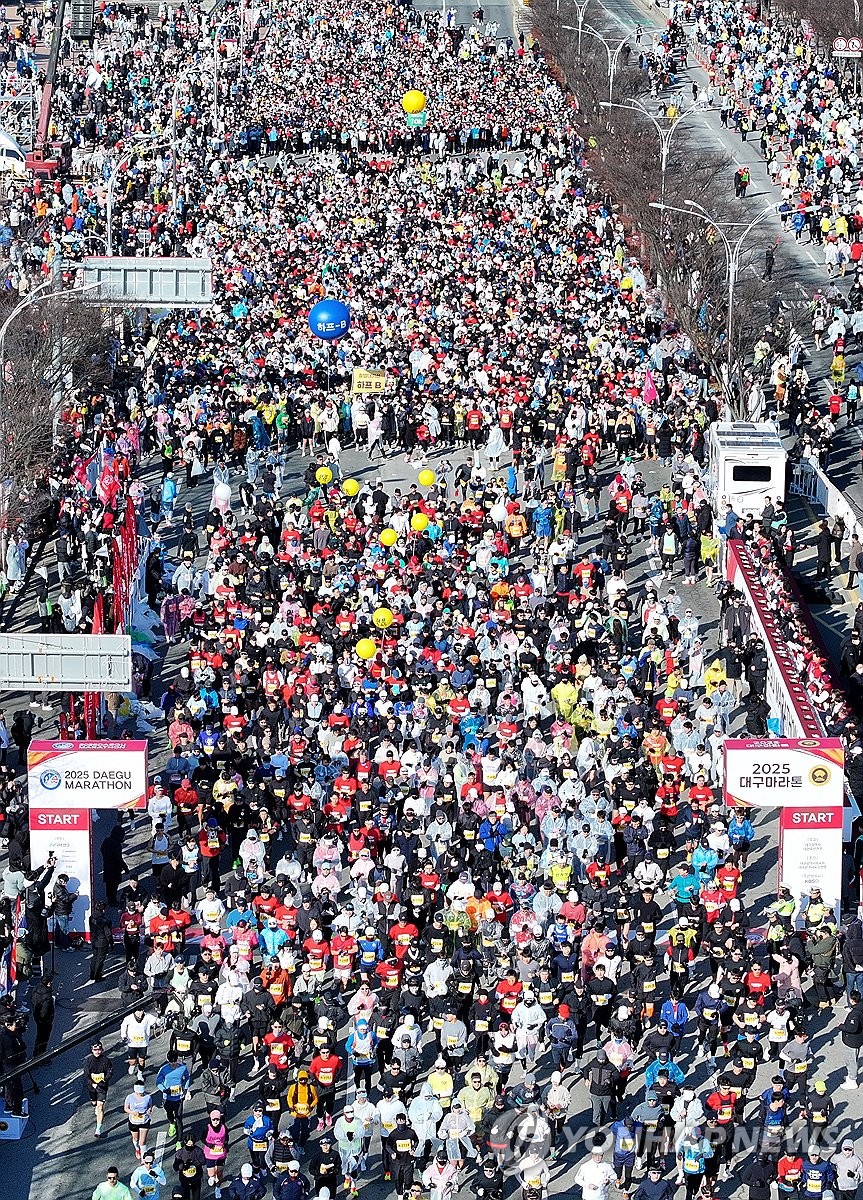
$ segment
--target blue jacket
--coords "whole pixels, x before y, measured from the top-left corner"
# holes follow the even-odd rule
[[[803,1165],[803,1173],[800,1188],[801,1194],[808,1197],[821,1197],[834,1181],[836,1176],[835,1170],[831,1163],[821,1160],[817,1164],[805,1158]]]
[[[480,825],[478,832],[479,839],[487,850],[492,853],[499,847],[507,836],[511,835],[512,829],[508,822],[504,820],[499,821],[493,826],[487,818]]]
[[[174,1064],[166,1062],[159,1070],[156,1081],[157,1088],[161,1090],[165,1099],[173,1101],[184,1099],[190,1083],[190,1073],[185,1064],[180,1063]]]
[[[685,1075],[681,1068],[675,1063],[670,1060],[662,1064],[658,1057],[648,1065],[645,1071],[645,1084],[647,1088],[652,1088],[658,1076],[659,1070],[664,1070],[668,1072],[669,1080],[678,1086],[684,1081]]]
[[[266,1149],[264,1147],[255,1143],[270,1143],[274,1134],[273,1121],[265,1114],[257,1116],[253,1113],[245,1120],[243,1128],[247,1141],[247,1147],[250,1151]]]
[[[742,840],[751,841],[754,836],[754,829],[752,823],[747,819],[742,819],[734,818],[730,823],[727,830],[730,843],[737,846]]]
[[[286,1172],[275,1179],[273,1185],[273,1200],[308,1200],[310,1193],[309,1185],[305,1178],[300,1175],[292,1176]]]
[[[728,1006],[722,998],[715,999],[708,995],[707,988],[698,994],[694,1010],[696,1016],[710,1023],[717,1019],[726,1011]],[[706,1015],[711,1013],[715,1016]]]
[[[663,1004],[660,1011],[660,1020],[665,1020],[668,1024],[669,1030],[677,1036],[683,1033],[690,1017],[689,1009],[682,1001],[676,1003],[676,1012],[674,1003],[670,1000],[666,1000]]]
[[[227,1191],[228,1200],[262,1200],[266,1193],[266,1184],[256,1175],[247,1181],[238,1176],[231,1183]],[[223,1189],[223,1196],[226,1194]]]
[[[616,1121],[611,1126],[611,1131],[614,1137],[614,1162],[628,1165],[634,1163],[636,1158],[636,1132],[627,1128],[623,1121]]]

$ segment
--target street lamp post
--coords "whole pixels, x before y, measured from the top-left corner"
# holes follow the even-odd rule
[[[213,117],[214,125],[218,125],[219,113],[219,38],[223,30],[234,24],[235,19],[221,21],[214,26],[213,51]],[[238,19],[239,25],[237,36],[237,42],[240,59],[240,78],[243,78],[244,27],[245,7],[241,6]]]
[[[578,22],[577,27],[578,38],[577,45],[577,51],[579,58],[581,57],[582,41],[582,35],[585,16],[590,0],[581,0],[581,2],[575,4]]]
[[[601,43],[606,52],[607,62],[608,88],[609,88],[608,101],[610,107],[613,103],[613,92],[614,80],[617,69],[619,55],[628,42],[628,35],[624,36],[615,47],[606,38],[593,27],[585,24],[581,18],[577,27],[562,25],[561,28],[568,31],[576,32],[579,38],[578,47],[580,56],[581,39],[582,33],[586,33]]]
[[[244,81],[244,60],[245,52],[246,24],[248,15],[247,0],[240,0],[239,15],[240,24],[239,45],[239,77],[240,81]]]
[[[661,193],[660,201],[664,207],[665,193],[666,174],[671,142],[674,132],[685,119],[694,114],[699,114],[704,111],[703,106],[695,105],[673,117],[660,117],[650,111],[644,103],[632,97],[626,104],[603,102],[603,107],[637,111],[651,121],[659,137],[660,141]],[[666,127],[661,124],[661,120],[671,121]]]
[[[188,63],[179,71],[173,86],[171,104],[170,138],[172,181],[172,210],[175,217],[177,212],[178,204],[178,189],[177,168],[178,150],[177,127],[177,110],[181,88],[191,75],[197,73],[202,74],[197,63]],[[216,58],[217,52],[218,32],[217,28],[214,44],[214,103],[214,109],[213,118],[215,123],[218,113],[217,104],[218,96],[217,65]]]
[[[219,37],[224,23],[220,23],[215,26],[213,45],[213,115],[214,127],[216,127],[218,122],[219,100]]]
[[[747,224],[743,228],[741,233],[732,240],[726,232],[721,223],[711,216],[701,204],[692,200],[686,200],[684,208],[653,202],[651,207],[688,216],[695,216],[714,228],[721,239],[726,258],[726,278],[727,300],[726,325],[726,363],[727,383],[730,393],[733,365],[733,307],[735,287],[739,272],[740,258],[746,239],[753,229],[770,216],[775,214],[777,206],[773,204],[769,205]],[[741,223],[729,223],[729,227],[736,228]]]
[[[117,179],[123,170],[130,166],[133,158],[138,152],[145,149],[156,148],[157,144],[153,137],[143,137],[133,143],[126,156],[121,156],[113,167],[109,177],[106,202],[106,248],[108,258],[113,255],[114,191]]]
[[[175,217],[178,209],[178,183],[177,172],[178,154],[177,111],[181,89],[191,76],[197,75],[201,78],[202,88],[205,75],[203,64],[205,60],[202,54],[200,61],[188,62],[178,71],[171,90],[171,114],[167,134],[163,130],[162,135],[169,139],[171,154],[172,192],[172,210]],[[213,123],[215,128],[218,121],[218,37],[223,23],[214,28],[213,77]]]
[[[576,0],[573,6],[576,10],[578,22],[577,28],[578,34],[578,56],[581,57],[582,30],[584,23],[584,17],[591,0]],[[556,14],[559,18],[561,0],[556,0]]]
[[[5,411],[5,394],[6,372],[5,341],[9,328],[19,315],[42,300],[82,293],[98,287],[98,282],[71,289],[62,289],[59,285],[59,277],[62,272],[62,261],[58,257],[52,265],[52,273],[50,278],[35,288],[15,306],[0,326],[0,411]],[[5,437],[0,439],[0,553],[4,562],[8,543],[8,503],[6,481]],[[55,410],[55,422],[63,399],[62,358],[62,345],[59,339],[55,344],[52,365],[56,373],[52,405]]]

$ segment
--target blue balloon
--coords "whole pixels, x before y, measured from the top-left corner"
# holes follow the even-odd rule
[[[351,316],[349,308],[340,301],[333,299],[325,299],[315,304],[308,315],[308,323],[311,330],[317,337],[327,341],[336,339],[347,333],[351,322]]]

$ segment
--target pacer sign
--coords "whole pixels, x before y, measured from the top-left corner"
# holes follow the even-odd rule
[[[71,933],[87,935],[93,888],[93,859],[91,843],[92,810],[145,807],[147,794],[147,741],[113,742],[32,741],[28,753],[29,824],[32,862],[42,865],[53,852],[57,858],[56,873],[68,874],[70,890],[78,893],[69,928]]]

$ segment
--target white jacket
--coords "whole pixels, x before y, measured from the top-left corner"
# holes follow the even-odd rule
[[[611,1165],[601,1160],[591,1158],[578,1169],[574,1182],[581,1187],[584,1200],[606,1200],[610,1187],[616,1180],[616,1174]]]
[[[435,1140],[438,1123],[443,1119],[443,1109],[428,1083],[423,1083],[420,1094],[413,1099],[408,1110],[408,1119],[421,1143]]]

